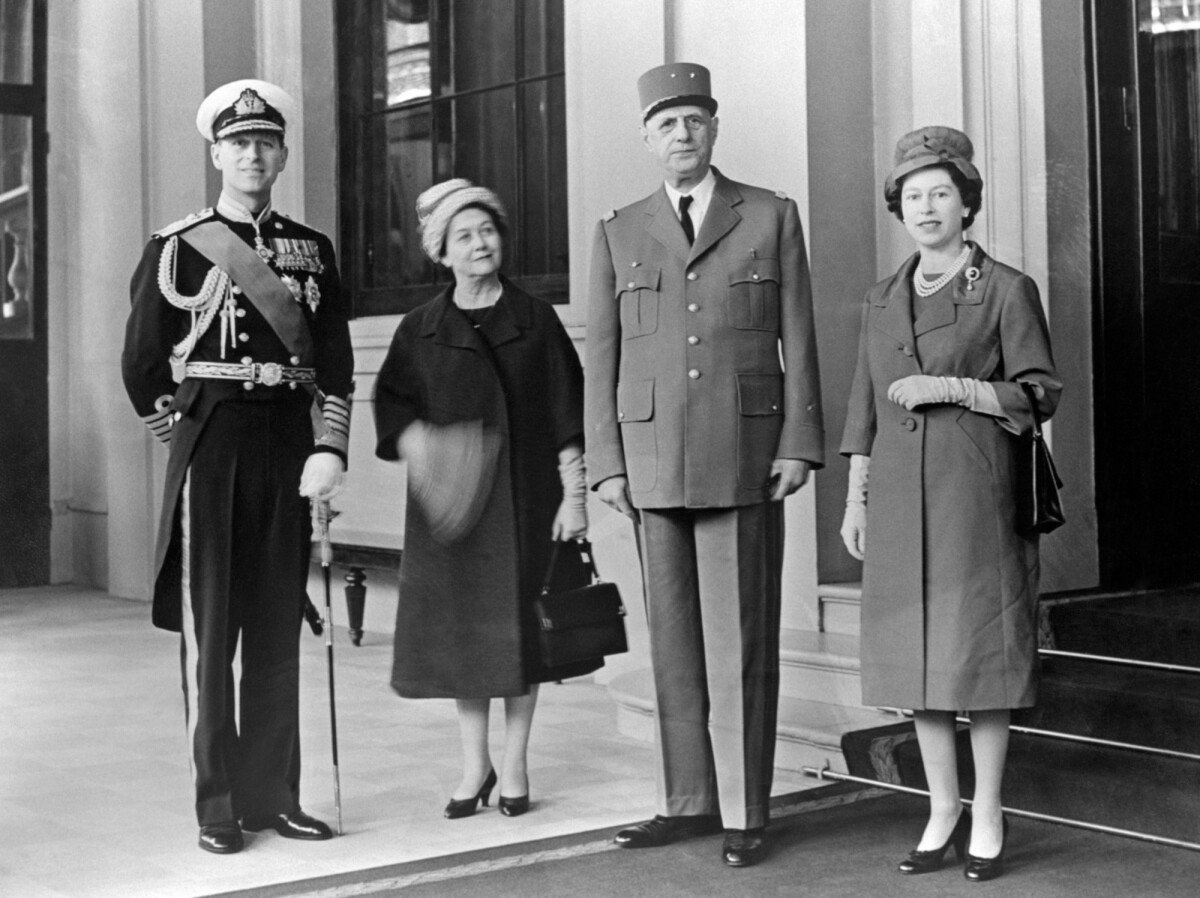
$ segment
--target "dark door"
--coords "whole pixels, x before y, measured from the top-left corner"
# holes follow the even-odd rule
[[[49,583],[50,523],[46,303],[45,202],[45,60],[46,6],[44,0],[0,0],[0,588]]]
[[[1200,8],[1177,0],[1094,0],[1092,9],[1095,134],[1097,138],[1098,338],[1096,398],[1098,491],[1102,576],[1107,587],[1163,586],[1200,580],[1200,292]]]

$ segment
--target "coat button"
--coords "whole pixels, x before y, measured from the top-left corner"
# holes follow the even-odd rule
[[[624,412],[619,412],[618,415],[618,419],[621,420],[625,418]]]
[[[244,365],[252,364],[252,357],[247,356],[242,358],[240,362]]]
[[[688,373],[689,378],[693,379],[693,380],[701,378],[701,372],[697,369],[691,369]]]
[[[641,263],[638,261],[634,261],[630,264],[632,268],[636,268],[640,266]]]
[[[244,333],[240,333],[237,338],[242,342],[246,342],[250,339],[248,334]]]
[[[915,420],[911,418],[905,418],[902,422],[902,426],[905,430],[909,431],[913,431],[916,429],[917,425]]]
[[[700,306],[696,303],[690,303],[687,307],[688,311],[693,312],[699,312]]]
[[[757,280],[760,278],[759,277],[758,273],[753,273],[751,276],[752,280]]]
[[[631,281],[627,283],[627,288],[630,289],[634,289],[636,285],[634,281]]]
[[[300,362],[300,358],[297,356],[291,356],[290,359],[290,364],[293,366],[298,366]]]
[[[236,295],[237,294],[241,294],[242,292],[241,288],[235,285],[231,287],[231,292]]]
[[[247,311],[243,308],[238,308],[236,311],[236,317],[245,317]]]
[[[691,345],[698,345],[700,342],[700,338],[696,336],[692,335],[687,337],[687,342]]]
[[[905,355],[911,357],[914,355],[913,351],[911,347],[907,345],[901,345],[901,350]]]
[[[695,272],[689,272],[687,275],[687,279],[690,281],[694,281],[698,279],[698,274]]]

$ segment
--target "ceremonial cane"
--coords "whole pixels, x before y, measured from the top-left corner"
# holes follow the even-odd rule
[[[324,585],[325,607],[324,633],[327,656],[331,733],[332,762],[334,778],[334,790],[338,835],[343,834],[337,736],[333,643],[333,628],[331,602],[331,571],[332,551],[329,530],[331,513],[328,500],[314,500],[312,504],[314,531],[320,543],[320,556]]]

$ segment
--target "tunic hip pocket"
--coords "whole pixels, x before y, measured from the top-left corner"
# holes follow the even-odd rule
[[[644,492],[653,489],[657,481],[657,447],[654,414],[654,379],[619,383],[617,389],[617,410],[621,431],[628,480],[631,491]]]
[[[738,470],[739,486],[754,489],[765,487],[769,481],[771,465],[774,460],[783,423],[783,380],[780,374],[742,374],[736,374],[739,406],[738,429]]]

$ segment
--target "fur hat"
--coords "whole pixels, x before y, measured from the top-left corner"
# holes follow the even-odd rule
[[[497,224],[506,227],[507,219],[504,208],[498,196],[488,188],[477,186],[465,179],[455,178],[437,184],[421,193],[416,202],[423,251],[435,262],[440,262],[443,254],[445,235],[450,222],[457,213],[469,205],[478,204],[488,208],[497,219]]]
[[[887,178],[884,192],[886,197],[896,190],[899,181],[908,174],[919,169],[935,165],[952,164],[970,181],[982,188],[982,177],[972,162],[973,156],[973,145],[967,135],[956,129],[944,126],[928,126],[910,132],[898,140],[894,156],[893,169]]]

